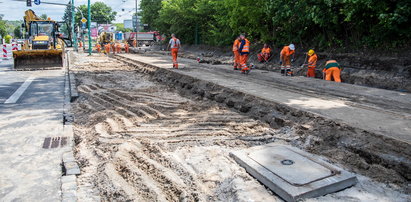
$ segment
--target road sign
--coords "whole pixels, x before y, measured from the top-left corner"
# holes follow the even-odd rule
[[[27,0],[26,2],[26,6],[29,7],[33,6],[32,5],[32,4],[31,0]]]
[[[40,5],[41,4],[41,0],[34,0],[34,2],[36,5]]]
[[[82,23],[86,23],[87,21],[87,19],[83,18],[81,20]]]

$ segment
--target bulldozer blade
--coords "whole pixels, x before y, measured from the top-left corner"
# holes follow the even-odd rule
[[[63,66],[63,51],[61,50],[23,50],[21,51],[13,51],[14,65],[14,69],[19,70],[26,70],[47,69],[61,69]]]

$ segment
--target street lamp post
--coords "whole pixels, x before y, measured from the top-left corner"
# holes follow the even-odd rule
[[[88,54],[91,55],[92,49],[91,32],[91,11],[90,0],[88,0],[88,21],[87,19],[88,25],[88,38],[89,42],[88,44],[89,48],[88,50]]]
[[[75,34],[74,28],[75,24],[75,11],[74,0],[71,0],[72,21],[71,31],[72,33],[73,40],[75,51],[78,51],[77,42],[77,38]]]

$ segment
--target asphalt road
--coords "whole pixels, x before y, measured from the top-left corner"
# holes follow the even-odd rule
[[[27,71],[12,71],[12,60],[2,60],[0,64],[0,160],[0,193],[1,201],[61,201],[60,189],[61,190],[60,178],[62,174],[61,167],[61,156],[63,152],[70,148],[68,146],[51,149],[43,149],[42,147],[45,137],[55,137],[64,136],[63,129],[64,79],[64,70]]]

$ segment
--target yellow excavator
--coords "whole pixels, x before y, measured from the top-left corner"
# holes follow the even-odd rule
[[[63,67],[63,55],[65,44],[63,40],[59,38],[58,31],[58,23],[54,21],[49,18],[46,20],[39,18],[35,13],[35,12],[30,9],[26,11],[25,10],[24,23],[22,26],[26,29],[26,40],[22,46],[22,50],[17,51],[13,51],[14,65],[14,69],[24,69],[31,70],[35,69],[54,68],[59,68]]]

